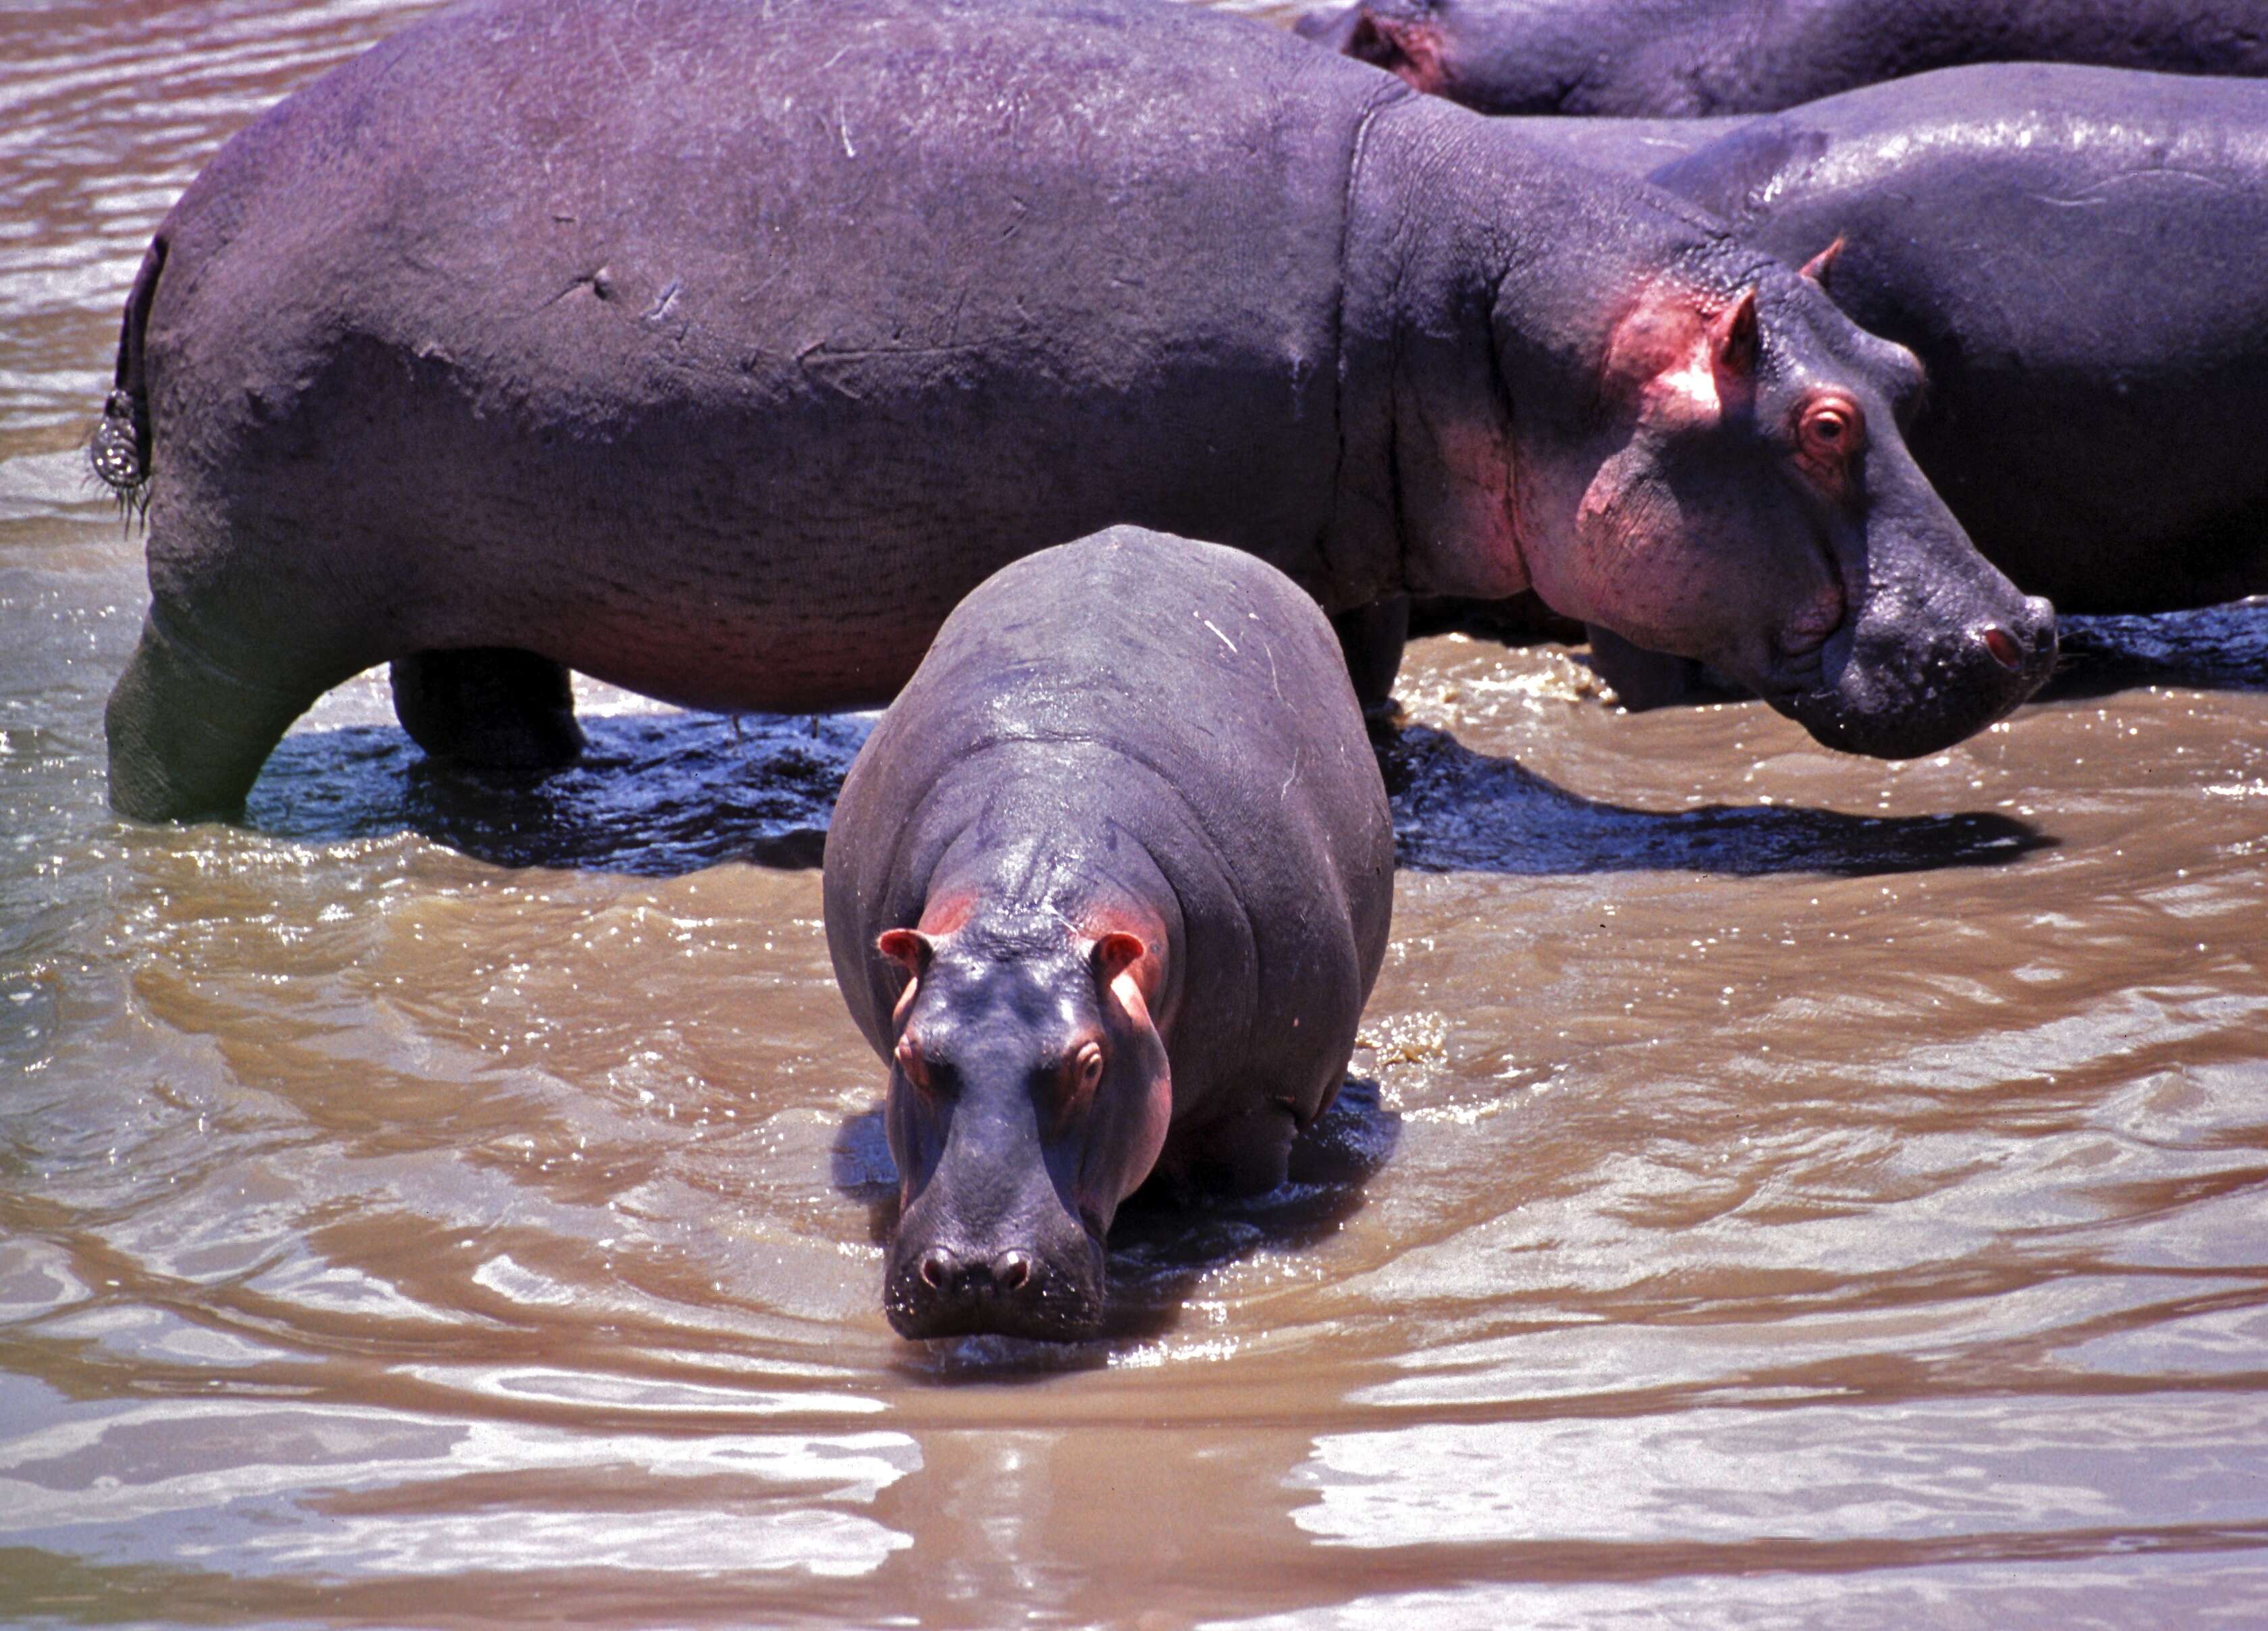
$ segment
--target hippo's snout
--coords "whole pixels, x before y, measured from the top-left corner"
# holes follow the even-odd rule
[[[908,1338],[937,1338],[990,1333],[1059,1342],[1093,1336],[1100,1325],[1102,1303],[1100,1252],[1093,1261],[1066,1262],[1063,1252],[1016,1244],[990,1250],[958,1244],[902,1243],[894,1253],[885,1295],[885,1309],[895,1330]]]
[[[1826,644],[1823,684],[1773,700],[1827,746],[1883,758],[1911,758],[1940,751],[2008,714],[2036,690],[2054,668],[2058,647],[2054,607],[2042,597],[2010,595],[2008,603],[1973,621],[1955,624],[1933,639],[1917,639],[1911,625],[1885,627],[1864,617],[1856,630],[1841,631]]]

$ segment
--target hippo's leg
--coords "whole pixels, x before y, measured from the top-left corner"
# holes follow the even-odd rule
[[[1191,1164],[1217,1177],[1231,1193],[1246,1196],[1262,1194],[1282,1185],[1287,1177],[1289,1153],[1299,1127],[1289,1108],[1271,1100],[1214,1125],[1202,1133]]]
[[[154,617],[146,620],[139,643],[109,698],[106,714],[111,805],[122,816],[151,822],[237,818],[264,761],[290,725],[346,672],[267,673],[247,678],[166,631]]]
[[[1612,687],[1622,706],[1635,713],[1688,700],[1712,689],[1702,664],[1692,660],[1655,653],[1632,644],[1600,625],[1587,627],[1594,669]]]
[[[1392,713],[1393,687],[1401,663],[1410,624],[1410,601],[1407,595],[1395,595],[1338,615],[1333,620],[1357,697],[1367,720],[1375,721]]]
[[[574,717],[569,672],[563,665],[530,652],[506,646],[428,651],[394,660],[391,666],[392,693],[398,719],[409,735],[432,757],[473,766],[515,770],[549,770],[574,762],[586,740]]]

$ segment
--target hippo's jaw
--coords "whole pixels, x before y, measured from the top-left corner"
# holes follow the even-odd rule
[[[2058,646],[2053,608],[2039,597],[2024,597],[2012,609],[1973,619],[1932,639],[1918,639],[1891,619],[1863,617],[1837,631],[1810,660],[1793,662],[1760,690],[1773,708],[1799,722],[1822,744],[1848,752],[1885,758],[1911,758],[1940,751],[2007,715],[2038,688],[2053,668]]]
[[[1813,652],[1790,654],[1762,675],[1756,688],[1768,702],[1829,747],[1876,757],[1909,758],[1939,751],[2003,718],[2036,690],[2053,668],[2057,649],[2054,609],[2046,601],[2023,594],[1981,557],[1901,449],[1883,451],[1882,496],[1861,528],[1840,535],[1834,560],[1851,611]]]

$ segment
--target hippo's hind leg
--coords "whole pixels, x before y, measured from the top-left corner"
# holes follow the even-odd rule
[[[1338,615],[1330,620],[1339,639],[1357,698],[1367,720],[1374,725],[1390,717],[1393,712],[1393,688],[1402,661],[1410,624],[1410,601],[1407,595],[1395,595]]]
[[[569,672],[563,665],[532,652],[505,646],[426,651],[393,661],[390,681],[396,713],[403,727],[427,754],[437,759],[478,768],[532,771],[556,769],[573,762],[584,749],[585,738],[574,716]]]
[[[138,645],[109,698],[106,713],[111,806],[122,815],[149,822],[237,818],[264,761],[291,724],[346,673],[263,673],[252,677],[233,669],[166,631],[154,613],[145,623]]]

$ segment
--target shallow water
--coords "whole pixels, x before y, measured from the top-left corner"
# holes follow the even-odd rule
[[[1566,651],[1429,639],[1403,676],[1413,724],[1389,755],[1403,852],[1394,943],[1346,1095],[1283,1192],[1195,1215],[1138,1211],[1118,1233],[1111,1336],[1073,1349],[899,1342],[880,1318],[879,1074],[836,998],[819,920],[818,834],[863,722],[682,715],[591,687],[592,758],[549,785],[471,784],[427,772],[367,677],[326,700],[269,765],[244,829],[128,827],[104,809],[99,708],[140,616],[138,544],[78,473],[128,278],[156,217],[229,129],[418,8],[373,4],[305,10],[233,1],[167,8],[72,3],[0,11],[0,1617],[16,1622],[1406,1626],[2248,1624],[2268,1605],[2268,605],[2080,625],[2060,693],[1950,753],[1898,767],[1831,756],[1755,704],[1624,717]]]

